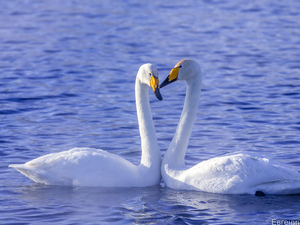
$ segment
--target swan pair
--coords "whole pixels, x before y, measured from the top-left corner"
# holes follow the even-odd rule
[[[188,58],[177,63],[165,80],[159,85],[157,68],[150,64],[145,64],[141,66],[137,74],[135,87],[137,112],[142,149],[142,156],[140,165],[136,166],[122,158],[104,151],[86,148],[76,148],[68,151],[46,155],[33,160],[21,165],[9,165],[36,182],[54,185],[104,186],[109,187],[141,187],[159,184],[162,176],[166,186],[175,189],[192,190],[226,194],[253,194],[257,193],[280,194],[291,194],[300,193],[300,174],[296,171],[265,158],[242,153],[217,157],[202,162],[190,168],[185,167],[184,158],[195,119],[200,95],[202,79],[201,70],[197,62]],[[181,117],[174,136],[162,161],[158,145],[149,102],[148,85],[152,88],[157,98],[162,100],[159,89],[178,80],[185,80],[187,84],[186,97]]]

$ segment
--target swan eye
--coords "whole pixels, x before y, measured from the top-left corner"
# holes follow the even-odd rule
[[[152,76],[152,73],[149,73],[149,76]]]

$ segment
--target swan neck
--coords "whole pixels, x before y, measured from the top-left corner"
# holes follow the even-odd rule
[[[197,76],[193,79],[187,80],[187,84],[186,95],[184,105],[179,122],[177,127],[176,132],[169,147],[167,151],[167,156],[166,158],[168,162],[172,162],[172,165],[179,167],[185,167],[184,160],[189,141],[192,131],[197,112],[200,95],[201,89],[201,76]]]
[[[150,104],[149,101],[149,86],[140,82],[137,76],[135,90],[137,114],[139,126],[139,130],[141,138],[141,146],[142,150],[141,165],[148,167],[159,168],[161,160],[160,152],[157,141],[156,133],[152,117]]]

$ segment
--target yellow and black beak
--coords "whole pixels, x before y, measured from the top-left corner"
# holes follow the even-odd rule
[[[161,100],[163,99],[160,93],[159,88],[159,82],[158,78],[157,78],[153,76],[151,76],[150,85],[153,90],[155,95],[157,98],[157,99]]]
[[[173,68],[168,76],[159,86],[159,88],[161,88],[178,80],[179,69],[182,67],[180,66]]]

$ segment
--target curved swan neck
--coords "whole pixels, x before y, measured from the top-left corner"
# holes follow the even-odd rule
[[[157,141],[156,133],[152,117],[150,105],[149,100],[149,86],[140,82],[137,75],[135,87],[135,93],[137,113],[139,128],[141,139],[141,146],[142,150],[141,165],[148,167],[152,167],[159,168],[160,163],[161,161],[161,157],[160,152]]]
[[[191,135],[198,107],[201,89],[201,75],[196,76],[192,79],[187,80],[187,85],[186,96],[183,109],[181,115],[180,120],[177,127],[176,132],[168,149],[166,154],[166,158],[168,162],[172,162],[172,166],[173,165],[180,167],[185,165],[184,160],[186,152],[188,145],[189,139]]]

